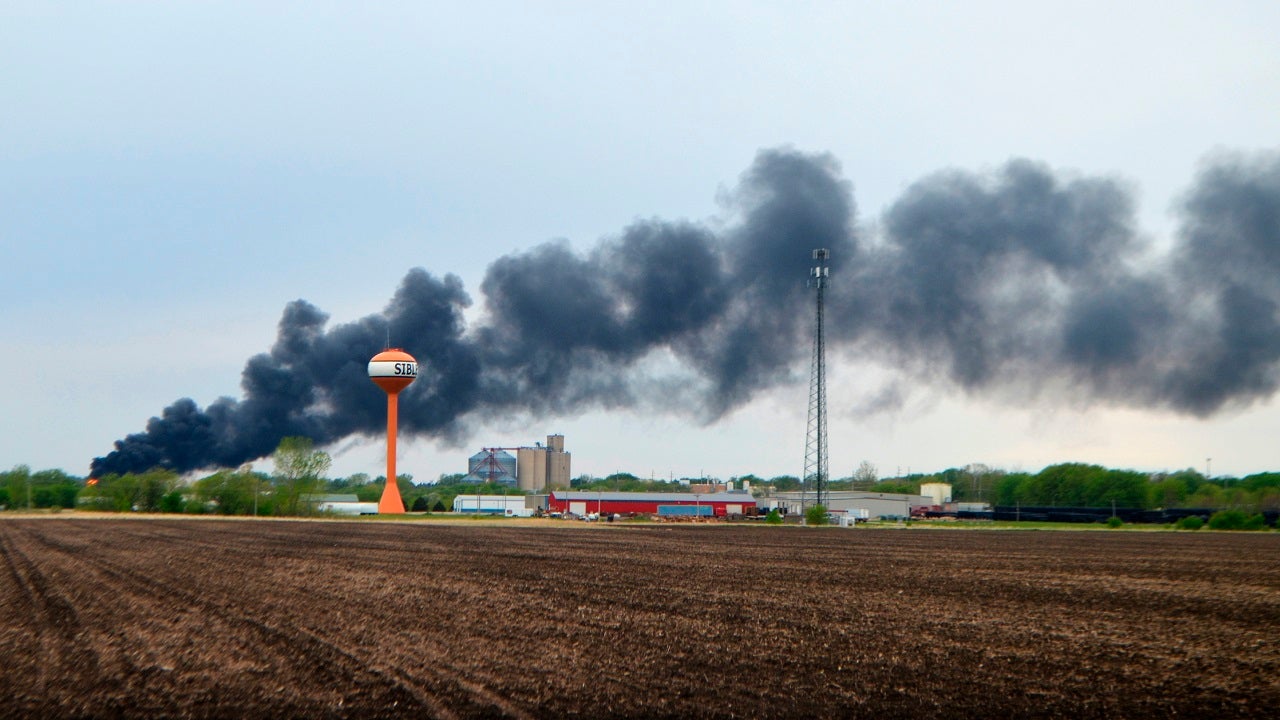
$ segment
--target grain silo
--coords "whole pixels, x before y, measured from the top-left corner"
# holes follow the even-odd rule
[[[533,447],[522,447],[517,450],[517,469],[518,485],[520,489],[538,492],[555,488],[568,489],[570,481],[570,453],[564,452],[564,435],[548,435],[546,445],[538,444]]]
[[[463,482],[485,483],[490,482],[515,486],[517,473],[517,459],[501,448],[485,448],[470,457],[468,463],[468,474]]]
[[[518,487],[523,490],[536,491],[543,491],[547,485],[547,448],[540,445],[533,447],[522,447],[517,450],[517,469]]]
[[[570,487],[570,453],[564,452],[564,435],[548,435],[547,442],[548,449],[547,468],[548,466],[546,488],[562,488],[566,489]]]

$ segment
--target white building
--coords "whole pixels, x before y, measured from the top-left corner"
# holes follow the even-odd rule
[[[378,514],[378,502],[361,502],[355,494],[321,494],[306,496],[303,501],[314,507],[315,512],[322,514],[353,515]]]
[[[911,508],[934,505],[933,498],[922,495],[915,495],[858,491],[828,491],[827,510],[832,511],[865,510],[871,519],[887,518],[892,519],[910,517]],[[778,492],[766,500],[773,500],[772,505],[789,514],[803,514],[803,505],[806,500],[810,505],[815,502],[815,493],[789,492]],[[768,506],[762,502],[760,506]]]
[[[546,496],[504,495],[459,495],[454,498],[452,511],[456,513],[498,515],[509,517],[533,517],[539,501]]]

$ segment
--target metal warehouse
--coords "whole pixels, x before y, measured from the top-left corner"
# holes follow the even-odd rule
[[[600,514],[650,514],[664,516],[693,516],[722,517],[755,512],[756,501],[748,492],[740,491],[720,492],[704,494],[682,493],[648,493],[628,492],[554,491],[549,495],[548,508],[554,512],[568,512],[577,515]]]
[[[917,495],[868,492],[864,491],[830,491],[828,495],[827,509],[833,511],[866,510],[871,518],[906,518],[910,516],[912,507],[932,506],[934,500],[929,496]],[[806,502],[812,504],[816,499],[813,493],[793,492],[776,492],[768,501],[788,513],[800,514],[804,512]]]
[[[456,513],[463,513],[497,515],[504,515],[508,517],[532,517],[541,506],[544,496],[535,496],[515,495],[511,496],[499,495],[459,495],[454,498],[452,510]]]

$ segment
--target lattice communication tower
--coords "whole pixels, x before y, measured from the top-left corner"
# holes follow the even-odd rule
[[[828,263],[830,254],[828,249],[814,249],[813,254],[814,266],[810,271],[809,285],[816,289],[816,317],[812,358],[806,442],[802,506],[807,510],[811,494],[815,503],[824,506],[828,505],[827,489],[828,473],[828,442],[825,376],[824,311],[824,293],[829,277]]]

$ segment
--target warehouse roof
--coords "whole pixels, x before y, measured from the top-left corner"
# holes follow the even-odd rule
[[[357,503],[361,502],[356,494],[309,494],[302,497],[304,502],[325,503]]]
[[[550,494],[555,501],[589,501],[600,500],[614,502],[725,502],[732,503],[755,502],[754,498],[747,491],[738,491],[696,494],[692,493],[664,493],[593,491],[557,491]]]

